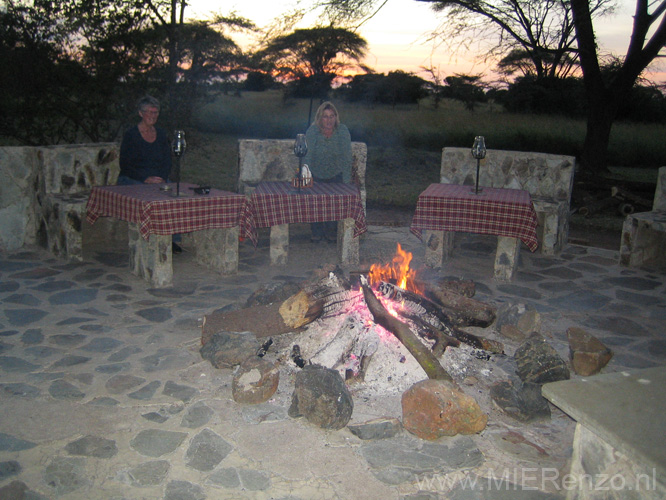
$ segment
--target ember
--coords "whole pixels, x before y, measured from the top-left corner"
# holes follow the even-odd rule
[[[413,257],[412,253],[403,251],[401,246],[398,242],[396,253],[390,264],[383,265],[377,264],[373,264],[370,269],[368,276],[369,283],[374,288],[381,282],[388,282],[394,284],[403,289],[416,293],[421,293],[416,281],[416,271],[409,268]]]

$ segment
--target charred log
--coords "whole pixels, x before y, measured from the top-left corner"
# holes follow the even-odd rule
[[[450,279],[442,278],[434,284],[427,282],[416,280],[416,285],[418,289],[426,290],[426,296],[433,288],[438,287],[442,290],[453,292],[466,297],[473,297],[475,294],[475,284],[473,280],[455,279]]]
[[[433,354],[438,358],[442,355],[448,346],[459,347],[461,342],[457,339],[445,333],[415,314],[404,313],[400,312],[401,315],[413,323],[416,327],[418,332],[423,334],[426,337],[434,340],[434,344],[432,347]]]
[[[475,299],[463,296],[451,291],[431,289],[427,291],[437,296],[437,302],[415,293],[400,288],[390,283],[383,282],[378,285],[378,290],[384,297],[399,301],[407,301],[417,304],[425,309],[427,313],[435,316],[447,325],[488,327],[495,319],[495,308]]]
[[[402,303],[402,307],[411,312],[405,313],[414,315],[416,313],[427,321],[435,328],[440,331],[445,335],[452,337],[475,348],[482,349],[494,353],[504,353],[503,345],[499,342],[483,338],[461,330],[451,321],[446,313],[438,305],[426,298],[408,291],[406,291],[389,283],[382,282],[378,287],[383,296]],[[486,306],[477,300],[473,302]],[[418,308],[422,308],[422,312],[418,312]]]
[[[405,346],[424,370],[428,377],[432,379],[453,380],[427,346],[410,330],[409,326],[396,318],[389,313],[377,298],[364,277],[361,277],[361,286],[366,304],[375,322],[396,336]]]
[[[425,291],[426,297],[440,306],[447,317],[451,320],[453,324],[460,326],[476,326],[484,328],[488,327],[495,321],[496,315],[496,310],[494,307],[472,298],[454,291],[443,288],[437,288],[431,285],[427,285]]]

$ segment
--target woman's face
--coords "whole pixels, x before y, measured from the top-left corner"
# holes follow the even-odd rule
[[[148,125],[154,125],[157,121],[159,114],[159,109],[154,106],[145,106],[139,113],[143,121]]]
[[[321,119],[321,126],[324,132],[328,132],[328,133],[332,132],[335,127],[336,123],[336,115],[334,111],[330,109],[327,109],[323,111]]]

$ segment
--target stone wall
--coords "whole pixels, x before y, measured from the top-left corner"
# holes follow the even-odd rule
[[[88,192],[94,186],[115,184],[119,171],[119,145],[115,143],[99,143],[28,147],[0,147],[0,171],[3,181],[0,185],[0,251],[14,251],[28,245],[38,244],[52,250],[64,250],[61,245],[66,239],[67,223],[80,233],[82,226],[81,214],[84,210]],[[62,255],[61,251],[55,251],[56,255]]]

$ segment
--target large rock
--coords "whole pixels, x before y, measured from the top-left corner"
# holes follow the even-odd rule
[[[524,423],[542,419],[548,419],[551,415],[550,408],[548,402],[541,394],[541,385],[532,383],[524,383],[509,381],[501,381],[490,387],[490,395],[493,402],[507,414],[517,420]]]
[[[576,327],[570,327],[567,331],[567,336],[569,343],[569,354],[573,369],[576,374],[583,376],[588,376],[596,374],[611,360],[614,353],[599,340],[585,331],[584,329]]]
[[[256,404],[267,401],[276,392],[279,382],[279,370],[276,364],[258,356],[254,356],[247,359],[240,365],[236,369],[233,374],[232,381],[232,395],[234,400],[239,403]]]
[[[240,364],[250,357],[255,356],[260,344],[255,335],[250,332],[231,332],[221,331],[212,335],[208,342],[200,349],[200,353],[203,359],[209,360],[215,368],[232,368]]]
[[[403,425],[406,430],[423,439],[434,440],[444,436],[453,436],[459,434],[472,434],[480,432],[486,427],[488,416],[484,414],[475,400],[462,392],[450,381],[428,379],[415,384],[402,394],[402,405]]]
[[[339,373],[335,370],[318,365],[307,365],[296,375],[294,391],[292,395],[292,403],[288,412],[289,416],[293,418],[304,416],[309,422],[326,429],[340,429],[347,425],[353,412],[353,401],[350,393]]]
[[[514,357],[517,367],[517,374],[523,382],[528,382],[540,384],[562,380],[566,380],[570,378],[570,373],[565,361],[559,355],[552,346],[550,346],[542,336],[536,333],[532,333],[519,347],[515,352]]]

